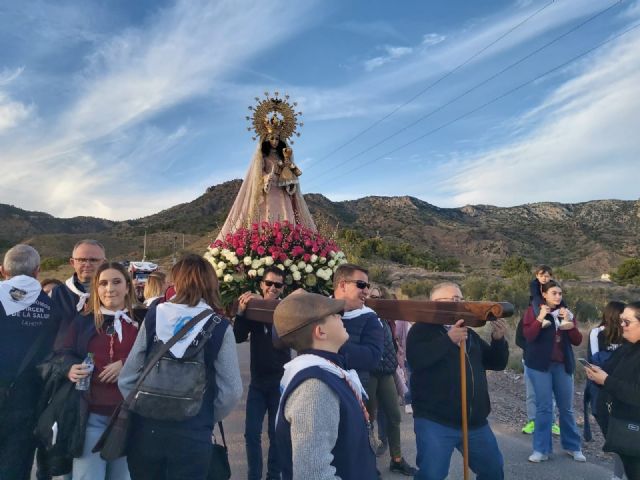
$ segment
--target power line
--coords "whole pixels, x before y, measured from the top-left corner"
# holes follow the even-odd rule
[[[527,60],[538,53],[566,37],[615,7],[623,1],[619,0],[617,2],[602,10],[549,41],[523,57],[510,64],[494,74],[480,82],[443,104],[430,111],[409,124],[397,130],[393,133],[367,148],[350,157],[328,170],[323,171],[314,177],[315,181],[338,168],[370,151],[402,133],[454,103],[508,71]],[[311,185],[315,184],[312,180]]]
[[[551,1],[511,28],[503,34],[445,74],[421,90],[409,99],[395,108],[390,112],[370,125],[346,142],[342,144],[335,149],[319,159],[318,161],[307,168],[307,171],[320,163],[353,142],[364,134],[372,129],[396,113],[400,110],[414,101],[433,87],[466,65],[507,36],[515,30],[540,13],[556,1],[552,0]]]
[[[640,21],[627,29],[612,37],[600,43],[588,50],[539,75],[536,77],[517,86],[502,94],[463,114],[450,121],[443,124],[410,141],[371,160],[346,172],[340,174],[341,178],[365,166],[373,163],[423,139],[442,129],[447,127],[456,122],[463,119],[492,104],[539,80],[544,77],[561,69],[579,59],[589,54],[635,29],[640,27]]]

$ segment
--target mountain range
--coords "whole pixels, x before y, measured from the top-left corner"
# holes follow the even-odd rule
[[[441,208],[410,196],[387,197],[371,196],[355,200],[334,202],[319,194],[306,194],[305,198],[317,223],[327,231],[350,229],[365,237],[378,237],[388,242],[406,243],[416,250],[426,252],[439,257],[455,257],[466,269],[496,269],[508,256],[519,255],[534,264],[544,263],[563,268],[583,277],[593,277],[609,271],[628,258],[640,256],[640,201],[598,200],[572,204],[547,202],[508,207],[498,207],[487,205],[469,205],[458,208]],[[147,217],[123,221],[113,221],[92,217],[58,218],[43,212],[27,211],[11,205],[0,204],[0,251],[4,251],[17,242],[26,242],[35,246],[45,258],[67,259],[74,243],[81,238],[92,237],[104,242],[110,257],[136,259],[142,255],[144,233],[147,233],[147,258],[163,257],[183,249],[202,253],[224,221],[241,184],[240,179],[207,188],[205,193],[191,202],[180,204]]]

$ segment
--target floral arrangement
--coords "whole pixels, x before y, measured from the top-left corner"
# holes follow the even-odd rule
[[[204,256],[213,266],[220,281],[220,291],[223,304],[227,307],[245,291],[259,291],[258,285],[266,267],[274,265],[285,273],[285,295],[298,288],[327,295],[333,291],[332,282],[333,273],[340,264],[347,262],[344,254],[334,241],[324,238],[317,232],[300,225],[285,221],[271,223],[267,222],[255,223],[248,228],[241,228],[227,235],[224,240],[217,240],[211,244]]]

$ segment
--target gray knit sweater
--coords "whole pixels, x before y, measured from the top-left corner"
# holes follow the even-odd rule
[[[336,469],[330,464],[333,460],[332,451],[337,441],[340,417],[340,402],[338,396],[323,381],[311,378],[301,383],[289,396],[284,409],[284,417],[290,424],[292,455],[293,480],[332,480],[341,479],[336,474]]]
[[[214,422],[220,421],[230,413],[242,396],[242,385],[237,354],[235,339],[232,328],[228,327],[224,335],[221,347],[214,363],[217,394],[214,403]],[[124,398],[132,391],[144,367],[147,345],[147,338],[145,326],[143,322],[135,342],[118,378],[118,386]]]

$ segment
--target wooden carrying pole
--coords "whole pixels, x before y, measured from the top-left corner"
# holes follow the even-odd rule
[[[460,377],[461,385],[461,402],[462,424],[462,437],[463,469],[463,476],[464,480],[468,480],[469,476],[469,465],[468,442],[467,393],[466,368],[466,342],[464,339],[459,342]]]

